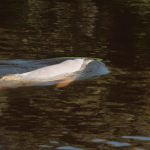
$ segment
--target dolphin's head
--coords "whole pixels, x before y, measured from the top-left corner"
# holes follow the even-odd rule
[[[108,74],[110,72],[109,70],[103,62],[101,62],[101,59],[96,58],[92,59],[94,58],[85,58],[84,61],[84,63],[82,67],[81,66],[81,70],[78,74],[78,79],[86,79],[94,77],[97,77]]]

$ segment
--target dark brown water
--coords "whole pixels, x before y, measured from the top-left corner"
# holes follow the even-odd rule
[[[71,150],[106,150],[120,149],[139,150],[148,150],[150,147],[150,53],[150,0],[113,0],[109,1],[103,0],[78,0],[72,1],[64,0],[60,1],[56,0],[0,0],[0,59],[41,59],[65,56],[81,56],[102,58],[107,65],[111,69],[111,74],[92,81],[83,81],[75,83],[66,88],[61,89],[57,89],[53,87],[25,87],[0,91],[0,149],[5,150],[42,150],[46,149]]]

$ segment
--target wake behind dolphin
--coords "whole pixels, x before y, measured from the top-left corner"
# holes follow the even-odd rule
[[[0,61],[0,88],[14,88],[22,86],[26,86],[45,85],[55,85],[58,87],[62,87],[66,86],[72,82],[74,81],[94,78],[109,73],[109,71],[105,64],[100,61],[99,59],[93,58],[87,58],[75,57],[67,58],[64,57],[60,58],[56,58],[41,60],[4,60]]]

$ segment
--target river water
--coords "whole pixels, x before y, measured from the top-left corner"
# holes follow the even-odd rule
[[[60,89],[53,86],[41,87],[24,87],[2,90],[0,92],[0,149],[5,150],[42,150],[46,149],[71,150],[107,150],[119,149],[136,150],[148,150],[150,146],[150,63],[150,0],[113,0],[109,1],[103,0],[77,0],[73,1],[65,0],[18,0],[0,0],[0,60],[25,59],[43,59],[59,57],[94,57],[101,58],[108,67],[111,73],[98,79],[76,82],[65,88]]]

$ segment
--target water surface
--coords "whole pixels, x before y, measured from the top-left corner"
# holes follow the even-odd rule
[[[35,150],[51,149],[80,150],[106,149],[110,150],[123,148],[127,149],[142,150],[148,150],[150,143],[150,82],[150,41],[150,4],[148,0],[129,0],[125,1],[119,0],[106,1],[90,0],[71,1],[65,0],[61,1],[55,0],[38,0],[34,1],[30,0],[11,1],[7,0],[0,0],[0,60],[25,59],[42,59],[58,57],[73,57],[78,56],[102,58],[111,71],[111,74],[94,80],[77,82],[66,88],[60,89],[52,87],[25,87],[0,91],[0,145],[1,149],[19,150],[22,149],[26,150],[30,149]]]

